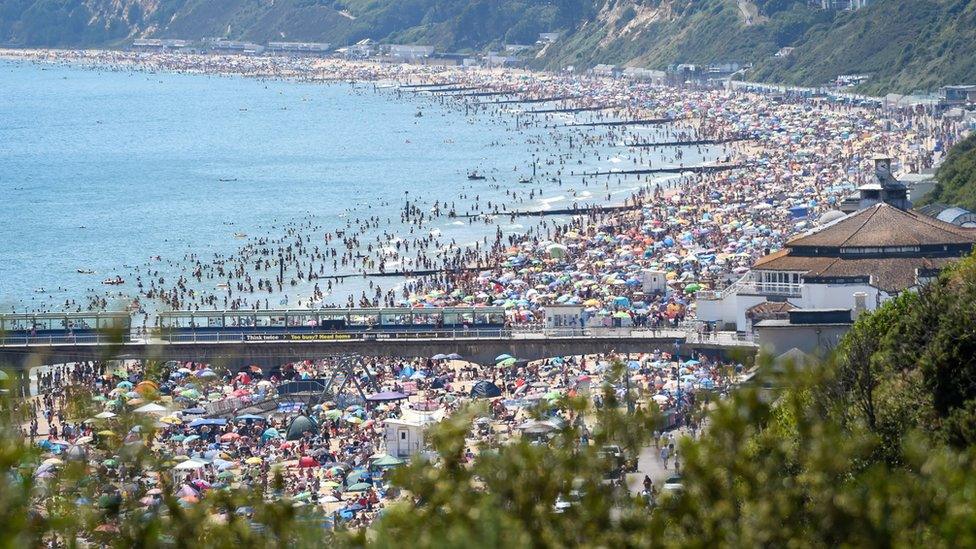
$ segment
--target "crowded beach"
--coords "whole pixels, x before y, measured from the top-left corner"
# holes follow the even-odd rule
[[[190,249],[184,257],[155,257],[120,276],[110,292],[100,288],[57,304],[67,310],[103,310],[123,298],[149,330],[153,311],[378,306],[393,307],[502,306],[511,325],[538,323],[553,304],[585,307],[589,325],[661,326],[695,318],[695,292],[723,287],[842,201],[868,175],[872,156],[890,156],[903,173],[932,167],[963,129],[921,110],[888,111],[848,102],[727,89],[667,88],[629,80],[497,70],[382,64],[337,60],[91,51],[5,51],[1,55],[38,63],[67,63],[99,70],[184,72],[353,85],[350,93],[373,93],[418,105],[418,113],[447,109],[497,121],[534,153],[532,165],[513,166],[512,173],[468,171],[456,197],[389,197],[403,203],[400,219],[382,219],[361,208],[328,223],[312,217],[286,220],[261,235],[245,236],[235,254],[207,256]],[[300,361],[272,370],[189,363],[98,362],[48,368],[40,373],[22,432],[44,453],[28,473],[43,482],[74,462],[98,469],[107,482],[81,504],[130,499],[148,510],[161,505],[164,485],[174,486],[181,505],[189,506],[222,487],[252,488],[263,496],[323,510],[332,525],[367,526],[400,496],[387,474],[425,450],[425,429],[472,401],[485,401],[487,413],[472,423],[465,451],[467,460],[483,449],[527,437],[543,444],[566,423],[578,424],[585,436],[588,417],[574,417],[561,403],[580,396],[599,408],[603,389],[635,398],[634,406],[662,411],[661,430],[700,427],[689,413],[702,400],[718,396],[746,375],[745,365],[702,356],[672,356],[673,349],[649,349],[646,354],[560,357],[531,362],[503,354],[484,366],[451,355],[393,358],[341,357]],[[483,237],[471,244],[442,237],[439,224],[459,222],[483,228]],[[345,366],[343,389],[296,397],[296,387],[326,378]],[[159,464],[151,468],[131,467],[123,448],[138,441],[146,446]],[[441,84],[508,94],[509,101],[413,87]],[[663,469],[681,467],[672,443],[658,441]],[[645,292],[641,272],[664,272],[665,284]],[[75,417],[77,395],[87,399],[91,415]],[[644,496],[651,500],[661,480],[648,475]],[[623,364],[625,380],[607,377],[611,364]],[[501,224],[519,221],[519,230],[502,231]],[[350,279],[360,282],[358,294],[347,292]],[[504,199],[481,199],[491,189]],[[570,211],[544,215],[556,205]],[[626,121],[668,121],[650,126]],[[277,474],[285,487],[271,485]]]
[[[722,288],[744,273],[758,257],[780,248],[788,237],[811,228],[821,213],[834,208],[869,175],[872,156],[895,158],[896,170],[906,174],[931,167],[964,130],[923,110],[887,110],[845,101],[723,89],[674,89],[629,80],[520,71],[371,63],[332,59],[284,58],[93,51],[5,51],[2,55],[42,63],[66,63],[101,70],[186,72],[355,85],[350,93],[374,93],[417,104],[418,112],[449,108],[502,123],[534,153],[532,166],[513,166],[512,173],[471,173],[454,197],[389,197],[404,202],[399,219],[383,219],[352,207],[343,219],[325,221],[311,217],[283,221],[265,234],[245,237],[235,254],[206,257],[191,249],[181,258],[155,256],[121,276],[127,286],[94,288],[85,296],[36,307],[102,311],[121,302],[142,316],[144,328],[152,328],[154,310],[238,310],[368,306],[415,307],[504,305],[511,323],[538,323],[551,304],[584,305],[593,325],[610,324],[615,315],[630,324],[658,325],[694,318],[696,291]],[[468,244],[442,235],[441,227],[448,223],[482,227],[481,238]],[[644,270],[663,271],[668,282],[663,291],[647,293],[639,282]],[[435,90],[447,88],[485,90],[504,95],[476,96]],[[661,126],[615,125],[640,120],[669,121]],[[503,193],[504,200],[481,198],[491,190]],[[675,170],[666,174],[632,173],[656,169]]]
[[[470,460],[485,450],[522,439],[545,445],[565,426],[572,424],[580,430],[584,445],[594,420],[591,413],[581,416],[565,405],[567,399],[582,398],[597,410],[608,391],[638,407],[659,411],[661,433],[680,428],[688,435],[700,427],[699,416],[689,413],[698,405],[721,395],[746,373],[744,365],[701,357],[682,359],[656,349],[646,354],[562,357],[530,362],[503,354],[492,365],[481,366],[454,355],[413,358],[335,357],[291,363],[267,372],[255,366],[234,371],[204,364],[170,362],[161,366],[129,362],[86,363],[47,369],[37,377],[38,395],[28,401],[22,435],[42,452],[29,472],[42,486],[72,463],[94,468],[104,480],[80,505],[100,505],[104,501],[130,501],[149,511],[163,505],[163,492],[174,495],[184,507],[224,488],[246,489],[270,500],[284,500],[323,512],[329,524],[355,528],[368,526],[388,506],[404,496],[389,481],[389,473],[414,458],[436,459],[428,450],[427,430],[462,407],[480,401],[483,413],[473,421],[466,440],[465,459]],[[622,462],[609,473],[622,490],[640,491],[649,500],[657,496],[664,479],[630,473],[636,464]],[[660,470],[668,475],[681,471],[673,435],[654,438],[660,451]],[[356,381],[336,391],[315,392],[337,368],[354,376]],[[142,444],[151,452],[151,460],[136,461],[129,449]],[[624,366],[625,379],[611,375],[612,364]],[[91,417],[77,417],[79,409],[89,410]]]

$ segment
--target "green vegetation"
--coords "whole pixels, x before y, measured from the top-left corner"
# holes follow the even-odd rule
[[[976,82],[976,56],[972,55],[972,44],[976,42],[976,4],[969,0],[879,0],[854,13],[819,10],[804,0],[410,0],[85,0],[8,0],[0,4],[0,43],[32,47],[121,46],[139,36],[195,39],[217,37],[264,42],[277,40],[320,41],[343,45],[367,38],[383,42],[432,44],[442,51],[484,51],[507,43],[534,44],[540,32],[561,32],[559,43],[528,56],[529,65],[538,68],[588,67],[598,63],[615,63],[662,69],[673,63],[754,63],[749,79],[817,86],[832,81],[840,74],[869,74],[872,78],[858,89],[873,93],[931,90],[941,85]],[[784,58],[773,57],[780,47],[795,47],[793,54]]]
[[[945,160],[936,173],[937,184],[933,190],[921,201],[920,205],[939,202],[962,207],[976,212],[976,132],[966,139],[956,144],[948,153]]]
[[[805,85],[822,83],[842,74],[867,74],[872,77],[860,90],[880,94],[894,91],[933,90],[940,85],[966,83],[976,80],[976,60],[967,45],[976,42],[976,4],[968,0],[925,0],[919,1],[881,0],[853,14],[840,14],[828,24],[813,25],[792,44],[797,48],[787,59],[765,59],[758,62],[753,74],[755,78]]]
[[[604,466],[594,449],[611,439],[632,450],[646,443],[654,416],[646,412],[629,413],[609,390],[590,445],[581,445],[572,421],[549,446],[520,443],[482,450],[472,464],[464,460],[465,436],[479,410],[472,408],[445,421],[432,437],[438,463],[414,462],[396,472],[395,481],[410,497],[389,507],[371,531],[336,531],[330,541],[335,546],[416,546],[421,547],[708,546],[878,546],[955,547],[976,545],[976,366],[976,254],[951,267],[920,293],[907,293],[862,318],[828,361],[777,377],[783,387],[772,394],[758,384],[738,390],[711,409],[707,433],[698,441],[682,440],[683,490],[664,494],[655,509],[602,483]],[[87,471],[74,461],[43,483],[31,474],[39,460],[36,450],[25,448],[11,428],[17,412],[7,407],[0,436],[0,486],[0,546],[27,546],[55,538],[70,542],[79,538],[119,546],[311,546],[323,542],[319,518],[286,502],[263,503],[250,494],[218,489],[196,506],[182,507],[164,485],[164,505],[154,512],[140,511],[141,485],[121,494],[103,491],[113,468]],[[117,445],[128,470],[157,470],[143,444],[129,436],[126,443],[109,439],[99,444]],[[577,501],[560,513],[553,508],[555,498],[575,492]],[[247,505],[253,508],[252,518],[233,512],[216,521],[209,515]],[[560,401],[570,414],[585,413],[584,400]],[[151,426],[143,425],[143,437],[153,436]],[[123,416],[126,429],[135,419]]]

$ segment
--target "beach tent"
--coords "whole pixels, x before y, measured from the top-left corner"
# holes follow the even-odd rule
[[[301,439],[305,431],[316,432],[318,429],[315,421],[306,416],[302,415],[296,417],[291,423],[287,431],[286,440],[296,440]]]
[[[474,384],[470,392],[470,396],[477,398],[488,398],[499,397],[502,393],[498,386],[491,382],[486,380],[481,380]]]

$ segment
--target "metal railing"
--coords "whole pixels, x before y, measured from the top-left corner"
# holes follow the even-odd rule
[[[803,283],[791,283],[769,282],[758,280],[754,272],[749,272],[724,289],[718,290],[703,290],[695,293],[695,297],[699,300],[720,300],[727,296],[739,294],[772,296],[793,297],[801,297]]]
[[[89,334],[82,336],[55,335],[35,336],[0,336],[0,347],[68,346],[138,344],[169,344],[176,345],[206,343],[227,343],[260,344],[264,343],[371,342],[420,340],[428,341],[435,340],[494,340],[505,339],[514,341],[551,338],[576,339],[636,338],[643,339],[671,339],[701,342],[712,341],[749,342],[750,338],[736,337],[734,332],[704,332],[698,323],[683,323],[677,326],[646,326],[573,328],[569,327],[547,328],[540,326],[482,330],[474,329],[418,331],[332,332],[220,332],[165,334],[134,334],[128,341],[120,341],[117,335]]]

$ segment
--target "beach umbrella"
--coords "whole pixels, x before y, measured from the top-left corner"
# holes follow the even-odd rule
[[[143,393],[155,391],[158,391],[159,387],[155,382],[149,380],[145,380],[135,385],[135,391],[139,393]]]
[[[302,468],[307,468],[316,467],[320,465],[315,459],[310,456],[302,456],[299,460],[298,466]]]
[[[325,411],[322,415],[328,419],[338,419],[342,417],[342,411],[335,409]]]
[[[235,432],[229,432],[220,436],[220,442],[230,442],[241,438],[239,434]]]
[[[366,400],[372,402],[382,402],[400,400],[408,398],[406,394],[394,391],[388,391],[373,394],[366,397]]]
[[[197,460],[192,459],[188,459],[181,462],[173,468],[176,470],[194,470],[203,468],[207,464]]]
[[[507,354],[501,354],[495,358],[496,362],[500,362],[509,359],[513,358],[511,355]]]
[[[240,416],[235,417],[235,421],[264,421],[264,418],[260,416],[252,414],[245,414]]]
[[[94,417],[98,419],[108,419],[116,417],[116,414],[110,411],[104,411],[97,414]]]
[[[496,364],[496,366],[501,367],[506,367],[511,366],[517,363],[517,358],[516,360],[514,357],[510,357],[500,361]]]
[[[189,427],[194,428],[205,426],[222,426],[227,424],[227,420],[222,418],[198,418],[189,423]]]
[[[132,383],[128,381],[120,381],[122,382],[118,383],[116,387],[127,391],[133,388],[134,387],[133,383]]]
[[[280,437],[279,431],[275,428],[268,428],[262,433],[262,438],[267,439]]]
[[[377,467],[392,467],[401,465],[407,462],[406,461],[397,457],[386,455],[373,462],[373,465]]]
[[[217,478],[223,480],[231,480],[235,478],[236,476],[232,471],[228,470],[224,470],[217,475]]]
[[[368,490],[373,487],[369,484],[364,482],[359,482],[347,487],[345,492],[362,492]]]
[[[164,407],[154,403],[150,403],[135,409],[134,412],[139,413],[162,413],[168,410]]]
[[[244,463],[248,465],[258,465],[262,463],[262,458],[255,456],[253,457],[247,458]]]

